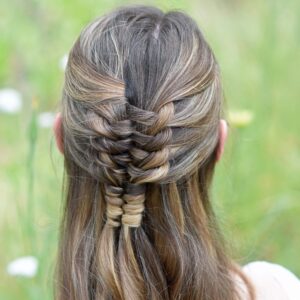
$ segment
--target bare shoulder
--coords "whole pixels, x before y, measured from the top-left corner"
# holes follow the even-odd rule
[[[256,261],[248,264],[243,267],[243,270],[245,274],[253,284],[256,292],[257,300],[284,300],[282,299],[291,300],[295,300],[300,299],[300,281],[298,277],[286,268],[280,265],[264,261]]]

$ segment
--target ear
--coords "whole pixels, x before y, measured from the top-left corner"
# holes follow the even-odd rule
[[[227,122],[223,119],[220,120],[219,129],[219,142],[216,157],[216,161],[219,161],[223,154],[224,150],[224,148],[228,133],[228,129]]]
[[[61,113],[58,113],[55,118],[53,127],[56,143],[58,149],[63,155],[64,153],[63,141],[62,130],[62,120]]]

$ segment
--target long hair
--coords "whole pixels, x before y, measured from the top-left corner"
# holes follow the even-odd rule
[[[209,191],[215,164],[219,137],[219,123],[222,112],[222,91],[218,64],[212,51],[195,22],[183,12],[175,11],[164,13],[157,8],[144,6],[131,6],[120,8],[94,21],[84,28],[69,54],[62,99],[62,130],[66,176],[66,199],[62,221],[57,267],[57,284],[55,294],[56,300],[155,300],[164,299],[231,300],[240,298],[235,281],[236,276],[245,280],[251,294],[250,284],[228,256],[212,210]]]

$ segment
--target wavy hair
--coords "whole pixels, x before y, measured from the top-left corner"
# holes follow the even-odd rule
[[[227,256],[223,239],[219,231],[211,205],[209,190],[215,165],[219,136],[219,123],[222,111],[222,91],[218,64],[212,51],[194,20],[181,11],[163,12],[157,8],[145,6],[129,6],[119,8],[97,19],[85,27],[69,53],[62,98],[62,130],[66,176],[65,186],[66,198],[62,220],[56,274],[55,299],[60,300],[149,300],[170,299],[224,300],[241,299],[235,281],[236,276],[243,279],[252,296],[250,284],[234,262]]]

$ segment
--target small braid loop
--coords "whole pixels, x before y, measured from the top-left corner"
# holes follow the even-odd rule
[[[105,198],[107,205],[106,211],[107,219],[107,224],[112,226],[113,227],[117,227],[121,225],[119,220],[123,213],[122,206],[124,202],[122,198],[123,190],[122,188],[110,185],[105,184]]]
[[[123,199],[125,203],[122,207],[124,211],[124,213],[122,216],[122,224],[131,227],[139,227],[141,223],[142,218],[142,214],[145,208],[144,201],[145,203],[145,192],[146,188],[144,184],[143,185],[137,184],[127,183],[126,186],[125,194],[123,195]]]

